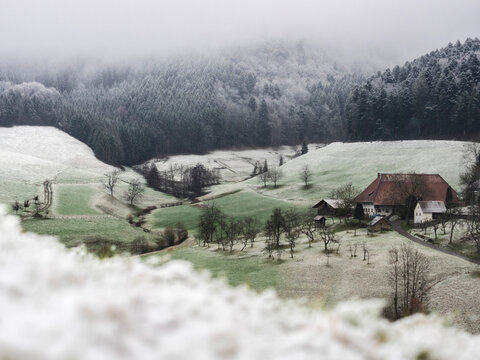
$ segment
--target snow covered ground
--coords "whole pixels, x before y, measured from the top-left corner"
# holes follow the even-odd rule
[[[92,150],[85,144],[62,131],[52,127],[22,126],[8,128],[0,128],[0,178],[5,179],[35,182],[42,182],[46,179],[58,178],[60,180],[87,180],[100,177],[113,168],[95,158]]]
[[[189,264],[182,262],[170,262],[159,267],[143,263],[137,259],[119,257],[106,260],[99,260],[79,250],[66,250],[54,239],[31,234],[22,234],[17,218],[4,215],[5,209],[0,210],[0,358],[17,359],[265,359],[477,359],[480,352],[480,337],[445,327],[436,319],[419,315],[392,324],[378,317],[380,303],[376,301],[344,303],[329,311],[313,311],[290,302],[283,302],[272,292],[257,294],[244,287],[231,288],[222,281],[211,279],[207,274],[194,272]]]

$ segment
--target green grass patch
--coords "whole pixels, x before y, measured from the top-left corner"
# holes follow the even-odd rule
[[[87,185],[61,185],[57,187],[57,194],[53,194],[58,196],[56,209],[56,213],[60,215],[93,215],[100,213],[92,207],[92,200],[95,190],[91,187]]]
[[[223,253],[211,253],[211,250],[196,248],[186,247],[177,249],[171,253],[172,259],[183,260],[191,262],[196,270],[207,270],[215,277],[222,277],[226,279],[230,285],[235,286],[242,284],[246,284],[255,290],[262,291],[268,288],[276,288],[278,279],[278,272],[276,264],[265,259],[255,256],[244,258],[236,258],[235,255],[231,255],[227,252]]]
[[[209,201],[214,203],[227,215],[233,217],[238,220],[251,216],[255,217],[262,223],[266,221],[270,216],[273,209],[278,207],[286,209],[296,206],[285,201],[262,196],[252,192],[246,191],[241,191],[233,194]],[[197,226],[201,212],[201,208],[188,205],[184,205],[175,207],[156,210],[153,216],[153,228],[164,228],[168,226],[175,226],[179,221],[183,222],[188,230],[194,230]]]
[[[43,220],[29,219],[22,222],[23,230],[29,232],[33,232],[38,234],[56,236],[68,247],[77,246],[82,243],[85,238],[89,236],[100,236],[109,239],[128,243],[136,237],[146,235],[142,230],[131,226],[125,220],[111,219],[95,219],[91,220],[75,219],[49,219]]]
[[[477,271],[473,271],[470,275],[472,276],[470,277],[476,278],[480,278],[480,270],[475,270]]]

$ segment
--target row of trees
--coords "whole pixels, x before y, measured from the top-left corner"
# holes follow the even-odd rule
[[[201,163],[191,167],[175,164],[171,164],[168,170],[159,171],[155,163],[148,164],[146,163],[136,169],[145,176],[148,185],[154,189],[173,195],[178,198],[192,198],[204,195],[206,187],[219,184],[221,177],[218,169],[208,169]]]
[[[258,219],[252,217],[248,217],[240,221],[232,218],[223,213],[214,203],[208,205],[204,208],[200,217],[198,228],[198,235],[197,239],[199,245],[208,246],[211,244],[216,243],[218,247],[224,250],[229,249],[231,253],[235,244],[239,243],[243,244],[241,250],[242,252],[249,243],[251,247],[262,230],[262,226]]]
[[[0,64],[0,126],[27,125],[49,125],[58,127],[90,146],[98,158],[108,163],[130,165],[137,164],[162,155],[185,153],[202,153],[214,149],[239,146],[275,146],[283,144],[296,145],[306,139],[319,142],[330,136],[328,122],[334,118],[336,122],[348,94],[347,89],[355,80],[337,67],[323,65],[328,60],[324,53],[306,55],[307,51],[303,47],[281,46],[277,48],[238,51],[234,56],[218,54],[215,58],[161,60],[118,66],[109,65],[93,69],[80,62],[55,70],[34,66]],[[280,52],[282,56],[265,56],[267,52],[275,53]],[[319,82],[328,76],[328,81]],[[312,61],[304,62],[310,56]],[[336,128],[330,128],[336,134]]]
[[[478,54],[480,50],[480,40],[467,39],[463,45],[459,41],[454,45],[450,43],[447,47],[432,52],[413,61],[376,75],[360,86],[354,88],[346,105],[346,126],[349,139],[356,140],[422,138],[467,138],[480,132],[480,62]]]
[[[269,258],[273,258],[273,254],[277,252],[279,257],[287,244],[293,259],[297,239],[303,234],[308,238],[309,248],[313,242],[323,241],[325,252],[329,252],[332,245],[338,243],[338,239],[332,231],[325,227],[316,227],[311,211],[301,212],[293,208],[285,210],[278,208],[274,209],[269,219],[263,225],[257,218],[249,217],[239,221],[224,214],[213,202],[204,208],[200,217],[198,228],[198,244],[205,246],[216,243],[219,248],[232,250],[238,242],[242,245],[241,250],[242,252],[249,243],[252,248],[256,238],[262,233],[265,238],[265,246],[263,250]]]

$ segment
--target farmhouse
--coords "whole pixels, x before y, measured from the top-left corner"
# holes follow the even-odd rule
[[[319,202],[312,207],[313,208],[317,208],[317,214],[321,216],[326,215],[335,216],[337,215],[339,210],[342,206],[344,201],[340,200],[324,199]]]
[[[388,231],[392,228],[391,224],[385,217],[381,216],[375,216],[367,225],[367,227],[368,231],[373,232],[384,231]]]
[[[378,173],[376,179],[362,192],[354,199],[355,203],[362,203],[366,217],[373,217],[377,215],[385,216],[389,216],[400,213],[404,210],[408,200],[414,201],[415,203],[419,200],[428,201],[438,201],[445,203],[447,199],[447,192],[450,187],[452,196],[451,203],[459,202],[457,194],[439,174],[386,174]]]
[[[418,224],[431,221],[435,219],[439,216],[446,213],[447,210],[444,202],[440,201],[419,201],[416,206],[414,210],[414,224]]]

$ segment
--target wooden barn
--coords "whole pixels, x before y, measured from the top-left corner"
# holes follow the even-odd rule
[[[336,216],[343,203],[342,200],[324,199],[323,199],[312,207],[317,209],[317,215],[324,216],[322,215]]]
[[[367,225],[367,227],[368,231],[373,232],[384,231],[388,231],[392,229],[392,225],[391,224],[385,217],[381,216],[375,216]]]

